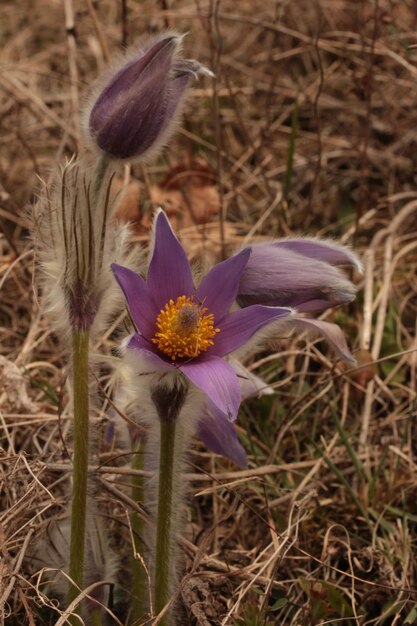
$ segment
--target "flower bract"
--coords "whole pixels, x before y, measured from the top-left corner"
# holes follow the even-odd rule
[[[43,192],[34,212],[34,227],[37,255],[42,269],[43,297],[46,310],[50,313],[59,332],[66,336],[72,330],[88,329],[95,338],[107,327],[108,321],[120,307],[120,293],[115,284],[109,267],[111,260],[138,266],[138,252],[129,248],[130,227],[124,224],[118,224],[111,220],[112,206],[110,199],[110,176],[105,177],[97,200],[93,195],[94,180],[91,172],[82,160],[77,161],[72,159],[56,172],[52,185],[44,184]]]

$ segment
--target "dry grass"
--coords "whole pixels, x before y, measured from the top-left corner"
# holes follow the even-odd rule
[[[279,342],[251,366],[275,387],[277,395],[243,406],[238,424],[242,440],[250,453],[250,470],[240,472],[197,447],[190,470],[194,496],[189,511],[187,537],[179,540],[186,556],[186,573],[181,590],[184,625],[404,625],[417,623],[416,551],[417,495],[416,392],[417,228],[416,137],[417,117],[417,11],[413,0],[322,0],[266,1],[199,0],[75,3],[25,0],[1,5],[0,131],[3,142],[0,160],[0,394],[2,506],[0,541],[0,616],[10,624],[54,624],[59,617],[25,558],[53,518],[63,513],[70,464],[65,442],[70,426],[64,352],[41,313],[33,283],[33,258],[25,214],[35,198],[38,174],[47,179],[53,166],[83,146],[78,113],[88,86],[115,51],[141,33],[172,27],[189,34],[184,42],[187,54],[204,62],[217,74],[213,84],[204,79],[192,91],[182,129],[157,165],[124,172],[142,182],[141,220],[152,210],[150,189],[180,162],[203,159],[214,174],[221,205],[219,219],[213,219],[206,244],[218,255],[222,246],[250,235],[271,236],[308,233],[341,238],[364,255],[365,272],[357,302],[326,315],[344,328],[360,365],[349,370],[335,361],[323,343]],[[128,551],[126,484],[130,470],[103,444],[99,453],[101,492],[119,550]],[[114,608],[122,621],[126,596],[121,595]],[[113,343],[107,336],[98,349],[110,351]],[[186,197],[183,212],[191,210]]]

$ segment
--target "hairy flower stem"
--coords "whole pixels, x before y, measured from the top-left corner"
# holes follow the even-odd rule
[[[89,370],[88,366],[89,354],[89,331],[85,329],[74,329],[72,336],[73,364],[73,395],[74,431],[73,480],[71,510],[71,527],[69,573],[71,581],[68,592],[68,605],[74,600],[82,588],[83,581],[87,503],[88,454],[89,450]],[[74,617],[69,620],[69,624],[79,624],[78,618]]]
[[[145,594],[147,587],[147,579],[145,570],[141,561],[134,556],[132,559],[132,596],[131,619],[132,624],[139,624],[146,611],[146,603]],[[144,525],[142,517],[135,511],[131,513],[131,523],[135,553],[140,554],[143,558],[144,550],[143,536],[144,532]],[[132,461],[132,469],[137,470],[143,470],[144,450],[143,440],[135,445]],[[136,502],[143,501],[143,478],[135,474],[132,478],[132,499]]]
[[[158,615],[170,599],[171,556],[172,548],[171,544],[172,536],[172,531],[171,527],[173,511],[174,477],[175,445],[176,419],[171,420],[160,420],[160,463],[157,522],[155,568],[155,611]],[[170,617],[166,614],[159,623],[160,626],[168,626]]]
[[[93,611],[90,615],[90,622],[91,626],[102,626],[102,614],[101,609],[100,609]]]
[[[85,543],[86,535],[87,497],[89,447],[89,344],[90,334],[88,328],[90,321],[83,320],[85,324],[78,328],[73,328],[72,335],[73,391],[74,427],[73,481],[71,507],[71,530],[69,564],[69,576],[71,581],[68,592],[68,604],[74,600],[83,586]],[[97,159],[92,180],[91,197],[96,223],[99,227],[98,234],[101,245],[104,240],[107,223],[107,203],[101,201],[102,187],[106,179],[107,172],[110,162],[106,156],[101,156]],[[101,624],[101,612],[95,611],[94,626]],[[78,624],[79,620],[75,617],[69,620],[69,624]]]
[[[95,165],[93,177],[92,190],[92,197],[94,202],[97,203],[101,192],[103,181],[104,181],[109,167],[111,162],[107,156],[103,154],[98,157]]]
[[[104,155],[100,155],[97,160],[94,169],[92,181],[91,197],[97,229],[97,234],[99,238],[96,244],[101,248],[104,242],[106,230],[108,222],[108,202],[104,201],[102,194],[107,185],[105,184],[107,175],[111,162],[109,158]],[[110,184],[110,178],[109,182],[106,184]]]

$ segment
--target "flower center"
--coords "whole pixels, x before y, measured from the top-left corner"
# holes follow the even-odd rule
[[[196,357],[214,344],[213,339],[220,329],[214,327],[214,314],[205,314],[208,308],[203,308],[194,302],[192,297],[180,296],[175,302],[171,299],[160,312],[156,320],[157,331],[152,341],[160,351],[167,355],[174,361],[178,358]]]

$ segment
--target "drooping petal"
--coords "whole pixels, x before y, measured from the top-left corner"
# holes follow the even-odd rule
[[[236,375],[232,368],[227,362],[216,356],[206,356],[197,360],[192,360],[177,367],[189,378],[194,385],[201,389],[221,412],[233,420],[236,418],[241,399],[241,394],[238,380]]]
[[[147,282],[150,296],[158,309],[162,309],[171,299],[175,300],[181,295],[190,296],[194,294],[194,288],[191,269],[185,252],[172,230],[169,222],[164,212],[160,210],[157,215],[155,226],[155,235],[153,252],[148,271]]]
[[[292,315],[292,310],[288,308],[255,305],[230,313],[222,322],[219,333],[215,337],[214,346],[210,348],[210,354],[214,354],[220,356],[224,356],[237,349],[245,343],[259,330],[264,326],[276,320]]]
[[[328,341],[338,355],[344,360],[351,363],[355,363],[355,360],[349,349],[345,338],[339,326],[336,324],[320,320],[303,318],[292,318],[288,323],[288,327],[293,328],[298,331],[305,331],[311,336],[321,336]]]
[[[128,268],[113,263],[111,267],[116,279],[120,286],[125,296],[130,314],[138,330],[147,338],[152,338],[155,331],[155,322],[158,312],[155,306],[150,299],[146,283],[142,277]]]
[[[247,467],[247,457],[244,449],[238,439],[235,427],[212,403],[208,404],[198,423],[197,432],[198,437],[202,440],[208,449],[217,454],[224,456],[232,461],[238,466],[242,468]]]
[[[154,348],[153,344],[151,343],[143,337],[137,334],[133,334],[130,338],[127,344],[127,348],[138,352],[142,358],[148,362],[151,367],[157,371],[174,371],[176,368],[171,364],[159,357]]]
[[[290,250],[306,257],[326,262],[332,265],[349,265],[354,266],[357,270],[362,271],[362,263],[356,254],[347,247],[330,240],[323,240],[311,238],[297,238],[280,240],[273,243],[274,246],[284,249]]]
[[[243,307],[258,303],[273,306],[290,306],[298,309],[312,301],[326,301],[331,306],[335,306],[353,298],[356,292],[354,285],[343,274],[340,270],[325,262],[311,258],[307,260],[305,256],[273,244],[261,244],[252,247],[252,253],[242,274],[238,295],[238,301]]]
[[[239,285],[240,277],[248,261],[251,249],[247,248],[236,255],[218,264],[209,271],[197,289],[196,296],[199,301],[207,308],[209,312],[214,314],[215,324],[219,323],[229,309],[236,298]]]

